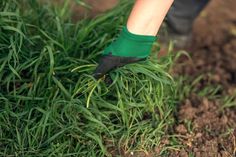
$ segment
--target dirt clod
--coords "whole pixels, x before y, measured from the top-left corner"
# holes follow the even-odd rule
[[[176,128],[176,132],[180,133],[181,134],[186,134],[187,132],[187,131],[186,127],[182,124],[178,125]]]

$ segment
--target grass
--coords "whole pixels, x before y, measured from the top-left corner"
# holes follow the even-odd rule
[[[171,143],[161,148],[161,154],[168,156],[168,150],[178,150],[183,147],[178,139],[180,135],[168,135],[174,123],[173,113],[176,109],[177,104],[194,93],[201,97],[206,97],[210,99],[220,99],[222,103],[222,110],[235,107],[235,94],[222,97],[221,92],[223,90],[221,86],[209,85],[199,89],[197,85],[204,77],[191,78],[183,76],[177,76],[175,83],[168,73],[174,65],[175,57],[170,54],[160,59],[155,58],[160,45],[156,42],[151,57],[146,61],[125,66],[110,73],[113,83],[108,86],[103,79],[96,81],[91,75],[97,65],[98,58],[106,45],[113,41],[125,22],[128,14],[125,10],[129,10],[132,2],[122,1],[117,8],[92,20],[84,19],[72,24],[67,10],[69,0],[65,1],[63,9],[38,4],[36,0],[1,0],[0,5],[0,107],[0,156],[110,156],[139,151],[147,151],[160,145],[162,139],[168,138]],[[191,131],[191,121],[186,121],[190,133]],[[170,44],[169,52],[173,51],[173,45]],[[181,54],[187,54],[183,52],[176,55],[176,59]],[[80,1],[76,2],[86,5]]]
[[[158,145],[162,137],[174,121],[172,114],[175,104],[173,80],[167,72],[171,66],[172,62],[171,55],[158,61],[155,57],[143,62],[129,65],[118,69],[110,73],[114,83],[108,86],[102,80],[96,81],[91,75],[97,64],[98,57],[105,46],[112,41],[125,22],[127,14],[122,11],[130,9],[130,3],[121,2],[117,8],[104,15],[98,17],[92,20],[84,19],[75,24],[71,23],[69,19],[63,18],[65,11],[59,13],[54,9],[48,6],[42,6],[33,0],[26,1],[4,0],[0,2],[0,103],[0,156],[110,156],[113,150],[126,152],[130,151],[148,150]],[[155,48],[154,53],[159,49]]]

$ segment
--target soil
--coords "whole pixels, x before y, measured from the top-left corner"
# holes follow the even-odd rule
[[[82,6],[76,5],[78,4],[73,3],[73,0],[71,3],[72,17],[73,21],[77,22],[76,21],[85,17],[87,17],[92,18],[97,16],[97,15],[102,13],[113,8],[114,7],[118,4],[119,0],[84,0],[84,1],[89,7],[90,8],[86,8]]]
[[[220,110],[221,107],[220,102],[213,100],[209,100],[206,98],[200,98],[196,96],[192,95],[190,99],[186,99],[183,104],[181,104],[178,114],[178,122],[175,127],[174,134],[179,135],[181,143],[184,147],[177,151],[171,151],[170,157],[174,157],[178,156],[183,157],[187,157],[191,154],[197,157],[222,157],[235,156],[236,140],[236,130],[233,129],[236,127],[236,110],[226,109],[224,111]]]
[[[72,18],[73,21],[76,22],[81,19],[86,17],[88,18],[92,18],[114,7],[118,4],[119,0],[83,0],[83,5],[84,3],[87,7],[82,6],[78,4],[75,0],[71,0],[70,2],[69,0],[69,5],[68,5]],[[60,8],[62,8],[65,2],[64,0],[53,0],[49,1],[45,0],[39,0],[39,2],[44,3],[49,3],[54,5]]]
[[[221,85],[223,89],[217,93],[219,97],[223,97],[225,95],[234,95],[236,87],[236,14],[235,10],[236,4],[236,0],[213,0],[196,20],[193,31],[193,40],[191,48],[186,51],[189,51],[192,59],[190,60],[185,57],[180,58],[178,62],[182,64],[174,69],[176,75],[186,75],[193,79],[199,76],[203,76],[202,80],[194,86],[200,90],[208,85],[214,86]],[[177,151],[171,151],[169,157],[186,157],[190,156],[201,157],[232,157],[236,156],[236,107],[222,109],[224,103],[218,99],[210,99],[198,96],[193,92],[184,102],[180,104],[176,117],[177,121],[173,134],[179,136],[179,139],[184,147]]]
[[[225,88],[236,84],[236,12],[234,8],[236,7],[236,1],[232,0],[227,0],[223,1],[219,0],[213,0],[208,6],[202,13],[196,21],[194,26],[193,33],[193,40],[191,48],[187,50],[191,54],[192,61],[183,58],[179,61],[185,63],[185,66],[180,68],[176,68],[176,73],[193,76],[198,76],[201,74],[205,74],[205,82],[210,83],[223,85]],[[211,74],[211,76],[208,75]]]

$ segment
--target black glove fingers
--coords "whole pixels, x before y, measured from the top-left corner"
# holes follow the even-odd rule
[[[136,62],[145,60],[145,58],[126,57],[114,56],[111,55],[113,54],[108,54],[110,55],[105,55],[100,59],[99,64],[96,69],[94,73],[93,74],[94,78],[99,79],[112,70],[116,68],[121,67],[127,64],[134,63]]]
[[[102,77],[107,73],[113,69],[114,67],[115,69],[116,64],[113,63],[112,60],[111,60],[105,56],[101,58],[99,64],[96,69],[93,75],[96,79],[98,79]]]

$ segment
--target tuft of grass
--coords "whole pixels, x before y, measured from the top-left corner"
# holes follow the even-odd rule
[[[102,80],[96,81],[91,75],[97,64],[98,57],[105,46],[112,41],[117,33],[125,22],[131,2],[122,1],[117,8],[92,20],[84,19],[75,24],[55,13],[54,9],[47,6],[42,6],[33,0],[25,0],[21,1],[13,0],[1,0],[0,5],[0,105],[0,156],[110,156],[110,150],[125,151],[150,149],[157,145],[173,123],[172,111],[175,104],[173,81],[167,72],[173,61],[169,58],[158,61],[155,57],[143,62],[125,66],[109,73],[114,81],[109,87]]]

